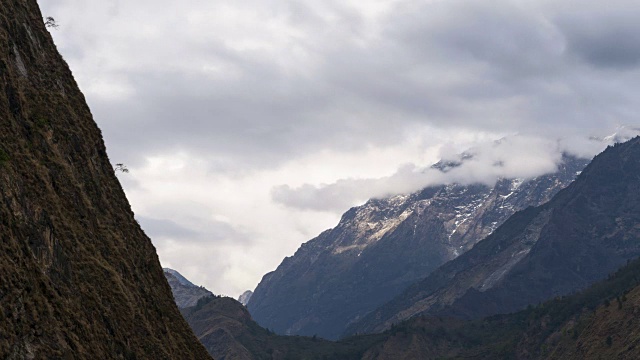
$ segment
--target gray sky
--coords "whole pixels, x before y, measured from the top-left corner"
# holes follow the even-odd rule
[[[604,147],[602,143],[587,140],[590,135],[602,137],[640,125],[640,3],[636,1],[537,1],[269,0],[136,0],[39,0],[44,16],[53,16],[61,27],[51,31],[60,51],[69,64],[103,132],[111,161],[126,163],[132,172],[119,176],[139,221],[156,246],[163,265],[177,269],[192,281],[220,294],[235,296],[256,286],[262,276],[295,251],[300,244],[337,223],[341,213],[371,197],[413,191],[429,184],[452,181],[490,183],[500,176],[533,177],[553,170],[563,150],[591,157]],[[477,156],[469,165],[444,177],[422,170],[441,157],[450,157],[470,148]]]

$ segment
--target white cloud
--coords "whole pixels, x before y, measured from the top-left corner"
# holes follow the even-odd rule
[[[584,137],[611,134],[619,124],[639,125],[640,99],[636,27],[640,12],[634,1],[463,1],[372,0],[358,1],[277,0],[255,1],[187,0],[179,2],[164,0],[39,0],[45,16],[54,16],[61,27],[51,31],[62,54],[70,65],[104,134],[111,160],[127,164],[132,172],[120,176],[134,209],[154,239],[163,264],[174,267],[215,292],[235,295],[250,287],[304,241],[336,223],[340,212],[371,196],[414,190],[435,180],[421,170],[437,159],[438,152],[449,157],[475,145],[481,150],[475,160],[437,181],[491,181],[508,173],[529,176],[552,169],[561,150],[590,155],[597,150]],[[518,132],[518,141],[493,148],[490,141]]]

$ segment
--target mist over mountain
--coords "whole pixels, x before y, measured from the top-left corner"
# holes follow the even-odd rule
[[[228,359],[341,359],[384,360],[407,359],[455,359],[466,358],[489,359],[513,358],[518,359],[574,359],[611,358],[633,359],[640,356],[637,309],[640,304],[640,259],[626,261],[618,270],[610,272],[604,280],[592,282],[585,289],[568,296],[556,296],[515,313],[468,320],[460,319],[460,314],[445,311],[436,316],[424,313],[394,324],[389,330],[376,334],[352,336],[332,343],[315,337],[281,336],[259,326],[240,303],[230,298],[204,297],[194,306],[181,311],[212,355]],[[477,244],[473,249],[441,267],[446,268],[477,252],[476,247],[496,249],[493,238],[501,238],[500,246],[510,243],[507,239],[522,243],[520,228],[536,229],[539,222],[529,222],[552,205],[566,204],[553,211],[566,215],[577,209],[583,210],[576,216],[589,218],[590,224],[575,222],[576,218],[561,217],[568,229],[583,228],[598,239],[585,237],[580,245],[587,249],[600,241],[613,246],[614,252],[603,251],[600,260],[617,262],[615,253],[634,256],[640,238],[634,218],[637,209],[637,190],[640,171],[640,139],[608,149],[594,161],[574,183],[560,192],[548,203],[539,207],[530,207],[513,215],[491,235]],[[579,251],[572,249],[573,254],[562,253],[575,243],[570,235],[566,244],[558,237],[543,247],[559,254],[553,257],[548,250],[543,251],[550,261],[537,266],[535,275],[562,256],[572,265],[577,258],[583,266],[593,259],[585,255],[591,250]],[[486,266],[468,269],[463,276],[468,278],[483,277],[495,286],[501,286],[494,276],[485,277],[485,268],[494,266],[500,250],[485,253]],[[614,232],[606,232],[604,237],[595,230],[613,222],[617,224]],[[457,274],[454,278],[442,278],[442,286],[459,281]],[[515,280],[531,287],[530,277],[520,277]],[[525,238],[530,240],[537,235],[537,231],[525,231]],[[564,268],[565,273],[574,278],[579,271]],[[554,280],[563,283],[565,278],[547,277],[552,288]],[[620,204],[621,210],[611,212],[613,203]],[[481,306],[487,305],[486,299],[475,297]],[[590,266],[591,272],[603,270]],[[628,203],[620,200],[631,195]],[[425,282],[440,272],[436,270]],[[540,238],[539,244],[548,241]]]
[[[589,161],[565,155],[554,173],[529,179],[502,179],[490,186],[481,184],[464,185],[456,184],[427,187],[416,193],[372,200],[345,213],[338,225],[301,246],[294,256],[285,259],[277,270],[264,276],[247,306],[253,317],[259,324],[280,334],[318,336],[330,339],[337,339],[348,326],[426,276],[437,267],[467,251],[478,241],[490,234],[512,214],[529,206],[543,204],[558,191],[569,184]],[[456,160],[438,163],[429,172],[447,175],[474,161],[473,155],[469,153]]]
[[[253,294],[253,292],[248,290],[249,291],[246,291],[242,294],[239,296],[238,301],[244,305],[246,306],[250,300]]]
[[[493,233],[466,253],[444,265],[421,282],[417,283],[388,303],[350,327],[350,333],[377,331],[389,328],[393,324],[419,314],[432,314],[468,318],[475,318],[495,314],[508,313],[556,296],[566,295],[593,284],[640,254],[640,233],[637,225],[640,221],[640,136],[610,148],[595,158],[570,186],[560,192],[548,203],[516,213]]]

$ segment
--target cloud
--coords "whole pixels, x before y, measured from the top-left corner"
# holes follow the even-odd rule
[[[559,15],[556,22],[566,38],[568,51],[593,67],[605,69],[631,70],[640,66],[640,25],[637,21],[640,17],[640,6],[637,2],[627,1],[614,1],[605,9],[599,4],[589,2],[581,5],[579,10],[574,10]]]
[[[640,133],[640,129],[626,128],[619,128],[616,135],[600,139],[581,137],[575,137],[555,140],[515,135],[490,142],[481,143],[465,151],[465,158],[458,166],[444,170],[432,167],[423,168],[412,164],[405,164],[392,175],[378,178],[342,179],[330,184],[317,185],[305,184],[296,188],[286,185],[275,186],[271,191],[272,199],[276,202],[295,209],[322,211],[342,211],[350,206],[363,202],[370,198],[382,198],[395,195],[412,193],[429,186],[457,183],[462,184],[472,184],[479,183],[491,186],[500,178],[516,178],[529,179],[556,171],[564,153],[584,158],[590,158],[615,141],[625,141]],[[453,154],[453,146],[445,143],[441,150],[441,158],[447,161],[460,161],[460,153]]]
[[[621,123],[637,127],[640,108],[638,33],[639,6],[632,0],[597,1],[363,0],[272,0],[258,1],[186,0],[179,2],[164,0],[39,0],[44,16],[54,16],[61,27],[51,31],[58,47],[70,65],[104,135],[111,160],[128,166],[132,173],[119,175],[132,206],[154,239],[164,265],[172,265],[217,293],[238,294],[251,287],[303,242],[336,223],[339,213],[373,196],[413,191],[427,184],[451,181],[491,182],[503,175],[533,176],[554,168],[561,150],[590,155],[599,147],[584,138],[612,134]],[[461,168],[443,175],[425,169],[441,154],[450,157],[476,145],[479,154]],[[504,143],[494,148],[492,141],[517,132],[525,145]]]
[[[579,66],[580,59],[595,64],[631,67],[637,51],[635,13],[627,11],[629,3],[619,1],[600,17],[600,5],[589,4],[584,11],[575,11],[577,6],[542,5],[504,0],[489,3],[481,1],[406,1],[384,2],[246,1],[232,5],[218,1],[189,0],[180,6],[168,1],[82,3],[76,0],[44,2],[64,26],[53,35],[64,34],[60,47],[70,59],[106,137],[112,158],[131,164],[141,164],[144,157],[171,149],[207,153],[220,171],[233,171],[233,166],[270,167],[328,148],[350,150],[371,146],[389,146],[403,141],[405,132],[416,124],[442,128],[463,127],[469,131],[516,132],[569,135],[579,126],[590,131],[633,121],[632,113],[638,94],[629,75],[604,74]],[[620,87],[629,87],[624,97],[617,96]],[[164,8],[151,16],[148,7]]]
[[[142,216],[137,218],[146,233],[157,242],[160,243],[167,240],[172,241],[179,241],[183,243],[188,243],[201,244],[206,242],[213,243],[222,243],[226,242],[241,243],[250,243],[248,236],[228,223],[212,219],[206,219],[206,215],[201,218],[191,218],[188,224],[182,225],[170,219],[156,219]],[[169,207],[176,211],[171,205],[165,204],[163,205]]]

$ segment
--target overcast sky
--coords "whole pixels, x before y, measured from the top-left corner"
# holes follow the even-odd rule
[[[126,163],[131,173],[118,175],[141,224],[156,246],[162,263],[215,293],[235,296],[256,286],[262,276],[295,251],[301,243],[336,225],[341,213],[371,197],[414,191],[429,184],[451,181],[490,183],[500,176],[530,177],[553,171],[563,150],[590,157],[602,149],[603,143],[587,140],[591,136],[602,137],[640,125],[640,1],[538,1],[268,0],[39,0],[44,16],[54,16],[60,28],[51,31],[61,53],[68,62],[102,130],[112,163]],[[470,148],[478,161],[446,178],[422,170],[441,157],[450,158]]]

